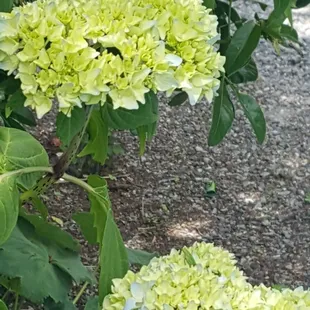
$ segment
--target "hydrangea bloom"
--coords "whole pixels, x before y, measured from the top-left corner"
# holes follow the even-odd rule
[[[287,289],[281,292],[277,290],[268,288],[262,285],[257,287],[250,285],[241,271],[236,267],[233,255],[222,249],[211,244],[197,243],[191,247],[181,251],[172,250],[170,255],[153,259],[148,266],[143,266],[138,273],[128,272],[123,279],[117,279],[113,280],[112,294],[106,297],[103,304],[103,310],[170,310],[179,309],[196,310],[200,309],[219,310],[300,310],[310,309],[310,292],[299,288],[294,291]],[[191,254],[196,264],[190,264],[186,252]]]
[[[219,85],[218,77],[223,69],[225,58],[218,54],[213,44],[218,40],[216,16],[210,14],[210,10],[204,7],[201,0],[38,0],[20,7],[15,7],[11,13],[0,13],[0,68],[20,79],[22,90],[27,98],[26,105],[36,109],[39,118],[51,109],[53,103],[57,103],[60,110],[68,114],[74,106],[81,106],[82,102],[89,104],[105,103],[107,94],[111,97],[115,108],[138,109],[138,102],[144,103],[144,95],[151,89],[155,91],[166,91],[169,95],[176,89],[182,89],[188,93],[192,105],[204,95],[210,102]]]

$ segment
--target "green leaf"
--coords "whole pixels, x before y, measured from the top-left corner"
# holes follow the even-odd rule
[[[78,212],[80,213],[75,213],[72,217],[75,222],[79,225],[82,233],[89,244],[97,244],[97,230],[94,226],[94,221],[95,219],[94,214],[87,212]]]
[[[98,110],[93,110],[90,119],[87,130],[89,134],[89,140],[87,144],[83,150],[79,153],[78,157],[82,157],[88,155],[92,155],[92,158],[99,163],[104,164],[107,158],[108,152],[108,134],[109,136],[108,123],[106,116],[105,118],[106,112],[106,105],[101,109],[105,112],[96,111]]]
[[[154,106],[156,111],[158,105],[158,101],[156,95],[151,91],[144,96],[146,100],[145,104],[139,104],[139,109],[135,110],[129,110],[121,108],[114,110],[112,104],[107,104],[107,115],[110,128],[121,130],[126,130],[135,129],[140,126],[147,125],[155,123],[158,119],[158,113],[154,113]]]
[[[211,198],[215,196],[216,194],[216,183],[213,181],[211,181],[205,184],[205,192],[204,196],[207,198]]]
[[[231,127],[234,119],[234,107],[230,99],[224,80],[222,80],[219,91],[219,96],[216,97],[213,104],[213,109],[212,122],[208,140],[208,144],[211,146],[215,146],[221,142]]]
[[[242,68],[233,74],[229,77],[230,81],[234,83],[234,84],[238,84],[256,81],[258,77],[258,70],[255,62],[252,57],[247,64]]]
[[[274,9],[270,14],[267,21],[266,26],[264,30],[269,34],[272,36],[278,36],[280,33],[281,27],[284,21],[286,20],[287,16],[286,12],[289,7],[290,9],[291,1],[292,0],[274,0]]]
[[[22,209],[19,215],[29,222],[34,227],[36,235],[37,235],[55,243],[60,247],[65,249],[69,249],[76,252],[80,252],[80,246],[77,240],[76,240],[68,233],[64,231],[56,225],[49,223],[39,216],[38,215],[28,214]]]
[[[187,93],[182,91],[182,92],[179,93],[174,96],[168,103],[169,106],[179,106],[186,102],[186,101],[188,98],[188,97]]]
[[[230,5],[228,3],[221,1],[217,1],[217,7],[221,9],[225,13],[228,18],[230,14],[230,16],[231,22],[233,22],[238,29],[242,24],[243,22],[237,11],[232,7],[230,9]],[[230,10],[230,13],[229,12]]]
[[[67,295],[70,290],[72,285],[72,281],[79,282],[83,281],[94,282],[93,277],[87,269],[82,265],[79,255],[72,251],[60,248],[53,242],[41,237],[36,234],[33,226],[23,218],[19,218],[18,223],[10,237],[0,248],[0,274],[6,277],[20,279],[20,294],[34,303],[41,303],[45,298],[50,297],[56,302],[63,302],[67,299]]]
[[[29,167],[49,167],[49,158],[43,146],[34,138],[28,133],[17,129],[0,127],[0,174],[6,172]],[[36,182],[43,173],[31,173],[20,176],[17,180],[17,183],[20,184],[27,189],[34,186]]]
[[[0,310],[8,310],[8,309],[5,303],[0,299]]]
[[[13,6],[14,0],[1,0],[0,5],[0,12],[9,12],[11,11]]]
[[[98,310],[99,308],[99,297],[97,296],[93,297],[90,297],[87,302],[85,306],[84,310]]]
[[[147,135],[148,131],[148,127],[146,126],[141,126],[137,128],[137,132],[139,139],[139,155],[142,156],[144,154],[146,146]]]
[[[293,28],[288,25],[282,25],[280,35],[286,39],[290,41],[292,41],[296,43],[299,43],[297,31]]]
[[[6,177],[0,181],[0,245],[4,243],[8,239],[12,232],[17,222],[18,215],[19,209],[19,193],[16,184],[15,178],[11,177]]]
[[[19,122],[26,125],[34,127],[35,125],[36,127],[36,121],[33,113],[27,107],[24,107],[20,108],[16,108],[12,111],[11,116],[11,118],[13,118]]]
[[[310,0],[297,0],[296,3],[296,8],[301,8],[306,6],[310,4]]]
[[[121,278],[125,275],[128,270],[129,265],[128,260],[127,252],[124,244],[119,230],[113,218],[111,208],[108,212],[104,233],[102,242],[102,246],[100,256],[100,266],[99,289],[99,300],[101,305],[105,296],[111,292],[112,280],[116,278]]]
[[[136,249],[132,249],[128,248],[127,249],[128,260],[130,264],[146,265],[150,264],[149,263],[153,258],[158,256],[157,253],[151,253],[144,251]]]
[[[257,46],[260,38],[261,32],[261,28],[253,21],[249,21],[244,24],[237,30],[233,36],[226,52],[226,63],[225,65],[227,76],[229,76],[240,69],[247,64],[253,52]]]
[[[22,92],[20,88],[13,93],[13,94],[8,97],[7,104],[8,107],[12,108],[12,110],[15,110],[17,108],[23,108],[26,98]]]
[[[31,202],[32,206],[38,211],[44,220],[46,220],[48,216],[48,210],[46,206],[41,200],[40,198],[34,191],[30,190],[27,193],[27,195],[23,197],[25,202],[25,200]]]
[[[82,108],[77,108],[77,107],[72,110],[71,117],[66,116],[63,112],[58,113],[56,122],[57,134],[61,141],[65,146],[68,146],[71,141],[76,134],[78,134],[83,127],[85,123],[86,119],[86,114],[84,109]]]
[[[308,194],[307,192],[305,199],[303,200],[307,203],[310,203],[310,191]]]
[[[207,8],[214,9],[216,7],[216,3],[215,0],[203,0],[203,5]]]
[[[189,249],[183,248],[182,251],[184,253],[185,259],[189,266],[196,266],[196,263],[194,258],[190,252],[187,250]]]
[[[242,93],[238,93],[238,98],[242,106],[246,116],[250,122],[259,143],[263,143],[266,135],[266,124],[265,120],[264,115],[260,107],[254,98],[246,94]]]
[[[95,190],[95,194],[92,193],[88,195],[91,205],[90,212],[94,217],[94,222],[93,227],[95,227],[97,231],[97,235],[96,239],[101,248],[101,246],[105,228],[107,217],[108,210],[110,209],[111,204],[108,196],[108,192],[107,185],[106,181],[98,176],[89,176],[88,180],[88,184],[92,186]]]

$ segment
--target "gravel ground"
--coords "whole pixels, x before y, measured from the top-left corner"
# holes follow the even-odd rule
[[[302,42],[302,56],[293,50],[283,49],[279,58],[268,43],[262,41],[255,55],[261,76],[257,82],[246,86],[245,91],[255,96],[264,109],[268,127],[268,137],[263,146],[258,145],[248,123],[239,107],[232,131],[219,146],[211,148],[207,146],[207,140],[211,107],[207,104],[202,103],[192,107],[188,105],[173,109],[162,103],[161,108],[161,117],[157,135],[143,157],[139,160],[136,138],[126,133],[119,134],[126,150],[125,155],[114,158],[111,172],[103,171],[103,175],[110,173],[119,177],[117,182],[110,182],[112,202],[118,224],[128,245],[134,247],[166,253],[172,248],[191,244],[195,241],[213,242],[235,253],[241,266],[252,283],[279,284],[294,287],[300,285],[310,287],[310,206],[304,202],[305,196],[310,189],[310,7],[295,11],[295,27],[298,31]],[[48,198],[52,213],[65,220],[65,226],[75,233],[77,229],[69,219],[75,210],[87,210],[88,204],[84,194],[75,187],[61,184]],[[204,197],[206,183],[212,180],[217,184],[217,195],[210,199]],[[83,254],[86,263],[94,264],[97,249],[85,246]],[[46,121],[40,133],[45,137],[48,125]]]

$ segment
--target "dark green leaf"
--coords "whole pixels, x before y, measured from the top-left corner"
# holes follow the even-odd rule
[[[71,117],[66,116],[63,112],[58,113],[56,122],[57,134],[61,141],[65,146],[68,146],[74,136],[80,132],[84,125],[86,120],[86,114],[84,109],[82,108],[77,108],[77,107],[72,110]]]
[[[299,42],[298,37],[297,31],[293,28],[288,25],[282,25],[280,35],[286,39],[293,42],[297,43]]]
[[[258,77],[258,70],[255,62],[252,57],[249,62],[242,68],[230,76],[229,80],[235,84],[251,82],[256,81]]]
[[[2,173],[19,169],[29,167],[49,167],[49,158],[43,146],[34,138],[30,134],[26,132],[11,128],[0,127],[0,171]],[[37,180],[43,173],[31,173],[23,175],[17,179],[17,182],[25,188],[29,188],[34,186]]]
[[[34,228],[37,235],[46,239],[53,242],[62,248],[69,249],[76,252],[80,251],[80,246],[77,240],[76,240],[68,233],[63,230],[57,226],[47,222],[42,218],[38,215],[28,214],[23,210],[21,210],[20,215],[31,224]]]
[[[217,1],[217,7],[223,10],[224,13],[225,11],[226,16],[229,17],[229,14],[231,20],[235,25],[238,29],[242,24],[243,22],[237,11],[232,7],[230,9],[230,5],[228,3],[221,1]],[[230,14],[229,12],[230,10]]]
[[[136,249],[133,249],[127,248],[128,259],[130,264],[146,265],[150,264],[149,263],[153,258],[159,256],[155,253],[151,253],[144,251]]]
[[[265,120],[264,115],[260,107],[257,103],[254,98],[246,94],[240,93],[238,93],[238,98],[242,106],[246,116],[250,122],[259,143],[263,143],[266,135],[266,124]]]
[[[301,8],[306,6],[310,4],[310,0],[297,0],[296,3],[296,8]]]
[[[152,124],[158,120],[158,114],[154,113],[154,107],[158,106],[157,96],[152,92],[148,92],[145,96],[146,101],[145,104],[139,104],[139,109],[135,110],[129,110],[121,108],[114,110],[112,104],[107,104],[107,115],[109,123],[109,127],[114,129],[125,130],[135,129],[140,126]]]
[[[106,106],[101,109],[105,112],[94,110],[92,112],[88,127],[89,139],[88,143],[78,156],[81,157],[88,155],[92,155],[92,158],[99,163],[104,164],[107,158],[108,152],[108,134],[109,134],[107,117],[105,117],[106,113]]]
[[[72,217],[75,222],[80,226],[81,231],[88,242],[90,244],[97,244],[97,230],[94,226],[94,218],[95,220],[94,214],[87,212],[78,212],[80,213],[75,213]]]
[[[13,112],[16,109],[25,107],[24,106],[24,105],[26,98],[22,92],[21,89],[16,90],[13,94],[8,97],[7,104],[8,107],[12,108]]]
[[[3,119],[4,125],[5,127],[17,129],[23,131],[25,131],[24,127],[18,122],[11,117],[7,118],[3,115],[1,115],[2,119]]]
[[[216,7],[216,3],[215,0],[203,0],[203,5],[207,8],[214,9]]]
[[[85,307],[84,310],[99,310],[99,297],[97,296],[95,297],[90,297],[87,302]]]
[[[213,109],[212,122],[208,140],[208,144],[211,146],[215,146],[221,142],[231,127],[234,119],[234,107],[231,101],[225,84],[223,80],[222,80],[219,91],[219,96],[216,97],[213,104]]]
[[[257,46],[259,41],[261,32],[261,28],[256,25],[254,21],[249,21],[241,26],[235,33],[233,36],[226,52],[226,64],[225,66],[227,75],[229,76],[243,67],[249,60],[253,52]]]
[[[22,107],[24,108],[18,108],[14,109],[12,113],[11,112],[11,117],[23,124],[34,127],[35,125],[36,127],[36,121],[34,116],[32,112],[26,107]]]
[[[2,80],[1,78],[0,89],[0,90],[4,90],[7,95],[11,95],[15,93],[20,91],[20,87],[21,83],[20,80],[14,78],[14,76],[6,76],[5,74],[5,78]]]
[[[182,91],[182,92],[179,93],[174,96],[168,103],[169,106],[179,106],[186,102],[186,101],[188,98],[188,97],[187,93]]]
[[[75,310],[77,309],[73,303],[68,299],[67,299],[63,302],[62,303],[58,303],[54,302],[51,298],[49,298],[45,300],[44,305],[44,310]]]
[[[0,310],[8,310],[8,309],[4,302],[0,299]]]
[[[79,255],[72,251],[60,248],[52,242],[38,236],[35,232],[34,228],[30,223],[20,217],[18,223],[10,237],[0,248],[0,274],[10,278],[20,278],[20,294],[33,302],[40,303],[46,298],[50,297],[56,302],[63,302],[67,299],[67,295],[72,285],[73,280],[78,283],[82,281],[86,281],[93,282],[93,277],[82,264]]]
[[[125,275],[128,270],[129,266],[128,258],[126,249],[124,244],[119,230],[113,218],[111,208],[108,212],[104,233],[103,237],[101,250],[100,257],[100,267],[99,290],[99,300],[101,305],[105,296],[111,292],[112,280],[116,278],[121,278]]]
[[[0,174],[0,245],[4,243],[8,239],[12,232],[16,224],[18,216],[19,208],[19,193],[16,184],[16,179],[13,177],[7,177],[3,179]]]
[[[11,11],[13,6],[14,0],[1,0],[0,5],[0,12],[9,12]]]

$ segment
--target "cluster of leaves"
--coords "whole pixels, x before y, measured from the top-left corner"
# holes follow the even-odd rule
[[[69,301],[68,296],[73,284],[86,281],[92,284],[96,282],[96,274],[91,266],[84,267],[79,256],[80,245],[72,236],[50,221],[47,208],[33,190],[28,190],[34,186],[41,174],[33,171],[48,170],[48,156],[43,147],[28,133],[17,129],[0,127],[0,150],[1,154],[0,179],[0,285],[34,303],[44,303],[46,309],[75,309],[73,302]],[[99,245],[99,280],[100,294],[97,302],[93,308],[88,305],[88,309],[98,309],[98,305],[110,291],[112,278],[121,277],[127,272],[130,263],[146,264],[153,256],[139,251],[126,249],[119,231],[113,219],[106,181],[98,176],[89,176],[87,183],[76,179],[76,183],[85,188],[88,192],[90,204],[89,212],[80,212],[73,215],[73,219],[80,227],[88,243]],[[32,213],[23,202],[27,197],[36,211]]]

